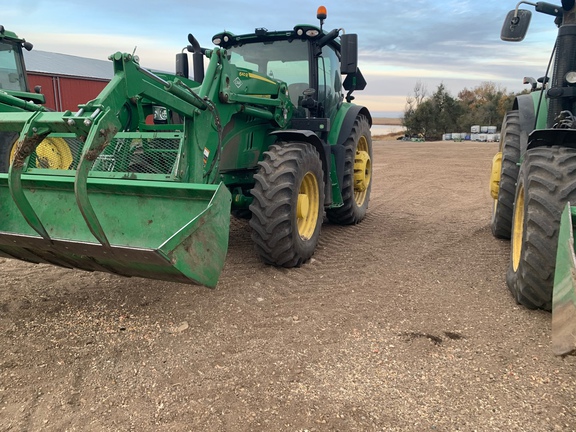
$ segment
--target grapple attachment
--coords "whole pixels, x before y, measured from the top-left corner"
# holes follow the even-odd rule
[[[576,350],[576,256],[574,246],[574,227],[576,223],[576,207],[571,207],[569,202],[562,213],[559,233],[553,294],[552,317],[552,349],[555,355],[564,355]]]
[[[89,139],[84,143],[73,134],[54,134],[49,137],[66,141],[73,159],[67,170],[44,169],[39,161],[43,157],[33,150],[42,137],[27,142],[24,132],[8,174],[0,174],[0,255],[37,263],[49,263],[65,267],[196,284],[214,287],[224,264],[228,242],[231,195],[224,185],[178,182],[178,163],[182,153],[183,132],[144,133],[119,133],[96,153],[91,153]]]
[[[88,184],[88,194],[98,221],[110,244],[104,245],[97,241],[90,231],[75,200],[73,179],[66,177],[36,177],[23,179],[25,195],[33,209],[38,209],[37,216],[49,237],[39,236],[23,217],[10,195],[5,177],[1,179],[0,198],[3,203],[0,219],[0,255],[37,263],[48,263],[66,267],[94,271],[103,271],[126,276],[136,276],[211,286],[215,286],[223,266],[228,243],[229,205],[228,190],[223,186],[145,182],[126,180],[114,183],[92,180]]]

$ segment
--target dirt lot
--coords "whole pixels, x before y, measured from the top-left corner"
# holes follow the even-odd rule
[[[411,143],[378,141],[374,145],[374,180],[369,215],[361,225],[349,227],[324,225],[319,248],[310,264],[288,271],[262,265],[254,254],[247,222],[233,220],[226,268],[216,289],[73,271],[6,260],[0,261],[0,431],[295,431],[576,431],[576,357],[555,358],[550,351],[550,314],[516,306],[503,283],[510,244],[492,238],[489,227],[491,201],[488,191],[489,167],[496,143]]]

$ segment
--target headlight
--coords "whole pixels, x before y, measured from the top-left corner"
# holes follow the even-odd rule
[[[565,76],[565,78],[566,82],[573,85],[576,84],[576,71],[569,71]]]
[[[168,117],[167,110],[165,107],[159,106],[154,106],[153,111],[153,115],[154,121],[159,121],[163,122],[167,121]]]

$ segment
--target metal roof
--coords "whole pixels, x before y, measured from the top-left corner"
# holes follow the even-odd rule
[[[99,60],[64,54],[35,50],[30,51],[24,51],[24,55],[27,71],[32,72],[63,76],[91,78],[106,80],[111,80],[114,74],[112,62],[107,60]]]

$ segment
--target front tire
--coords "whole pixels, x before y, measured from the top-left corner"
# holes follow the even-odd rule
[[[17,133],[9,132],[2,132],[0,135],[0,173],[6,173],[8,172],[11,160],[11,154],[14,147],[19,137]]]
[[[36,167],[39,168],[65,170],[69,169],[74,160],[69,146],[63,138],[47,137],[38,145],[35,152],[36,156]],[[0,133],[0,172],[7,173],[11,162],[15,155],[19,134],[10,132]]]
[[[520,168],[518,164],[520,160],[520,136],[521,132],[519,110],[514,110],[507,113],[503,122],[502,133],[502,146],[501,150],[502,156],[497,197],[494,201],[491,223],[491,229],[494,237],[504,239],[510,239],[511,235],[514,201],[517,181]]]
[[[357,224],[365,218],[369,204],[372,181],[372,143],[369,120],[363,115],[359,115],[355,121],[350,135],[344,143],[345,153],[345,162],[342,189],[343,206],[335,208],[328,209],[326,213],[328,220],[333,223],[343,225]]]
[[[259,164],[259,171],[254,175],[255,185],[251,192],[254,199],[250,206],[252,216],[250,223],[252,230],[252,238],[263,261],[269,264],[285,267],[297,267],[311,258],[317,246],[323,218],[324,190],[323,170],[319,155],[315,148],[306,143],[283,143],[271,146],[264,154],[264,158]]]
[[[567,201],[576,201],[576,149],[560,147],[542,147],[529,150],[526,154],[519,173],[515,197],[512,228],[511,257],[506,279],[508,287],[517,302],[529,308],[551,310],[558,237],[561,213]]]

